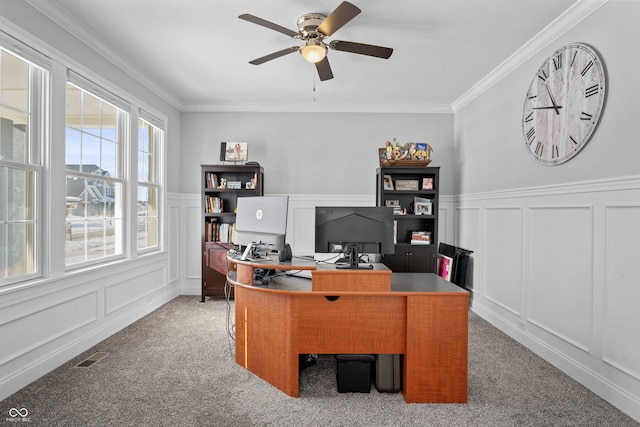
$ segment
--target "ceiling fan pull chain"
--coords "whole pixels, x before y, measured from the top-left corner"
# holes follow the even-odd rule
[[[314,68],[312,73],[313,77],[313,102],[316,102],[316,75],[315,70]]]

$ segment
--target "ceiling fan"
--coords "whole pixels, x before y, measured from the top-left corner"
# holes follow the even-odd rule
[[[301,16],[297,21],[298,32],[294,31],[250,14],[242,14],[238,18],[263,26],[304,42],[303,46],[293,46],[250,61],[250,64],[258,65],[296,51],[300,52],[304,59],[315,64],[320,80],[325,81],[333,78],[333,74],[327,58],[328,49],[387,59],[392,55],[394,49],[379,46],[339,40],[327,41],[325,40],[350,21],[361,12],[359,8],[344,0],[336,9],[327,16],[319,13],[308,13]]]

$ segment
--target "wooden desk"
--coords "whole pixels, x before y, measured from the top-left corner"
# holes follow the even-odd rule
[[[468,292],[432,273],[390,273],[391,291],[339,290],[314,291],[310,279],[285,277],[272,280],[268,287],[252,286],[253,268],[289,270],[314,269],[310,264],[259,263],[230,259],[233,267],[227,277],[235,287],[236,362],[290,396],[298,397],[299,354],[403,354],[402,371],[402,393],[407,403],[467,403],[468,353]],[[335,282],[344,282],[344,274],[354,274],[348,270],[334,270],[333,274]],[[328,275],[322,279],[332,281]]]

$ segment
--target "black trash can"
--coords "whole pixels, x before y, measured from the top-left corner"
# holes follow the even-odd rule
[[[338,392],[342,393],[349,392],[369,393],[371,388],[372,365],[376,358],[372,355],[352,354],[345,354],[343,355],[336,355],[337,365],[336,371]]]

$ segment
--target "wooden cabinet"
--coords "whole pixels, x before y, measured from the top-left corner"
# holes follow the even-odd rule
[[[393,206],[397,213],[394,217],[396,242],[394,254],[383,255],[382,262],[394,272],[437,272],[439,170],[438,167],[394,167],[379,167],[376,172],[376,205],[381,206]]]
[[[227,267],[227,250],[232,247],[233,235],[235,227],[235,210],[237,206],[237,198],[245,196],[262,196],[264,187],[263,168],[258,165],[201,165],[201,224],[202,246],[202,275],[201,302],[205,301],[207,296],[214,297],[221,297],[225,296],[226,271]]]

